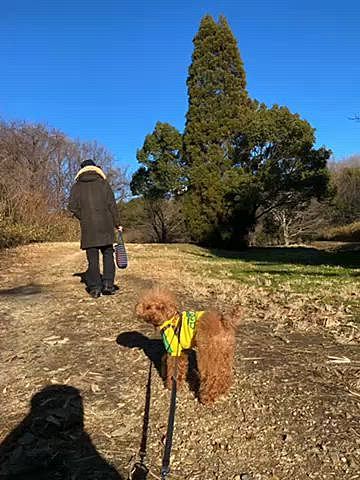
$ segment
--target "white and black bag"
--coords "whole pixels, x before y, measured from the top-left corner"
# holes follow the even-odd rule
[[[115,246],[115,257],[118,268],[123,269],[127,268],[128,264],[128,259],[126,250],[122,234],[119,230],[118,232],[118,242]]]

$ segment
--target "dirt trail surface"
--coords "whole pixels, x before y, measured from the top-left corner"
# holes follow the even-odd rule
[[[76,244],[64,243],[26,246],[0,253],[0,290],[0,479],[36,480],[43,479],[64,480],[127,479],[138,457],[142,437],[146,389],[151,361],[158,367],[161,345],[156,334],[134,317],[134,307],[140,291],[158,281],[168,284],[178,293],[183,305],[192,308],[206,307],[206,296],[196,295],[191,285],[186,288],[186,255],[180,260],[166,254],[166,247],[129,245],[130,262],[127,271],[117,271],[118,295],[94,300],[87,295],[80,277],[73,275],[85,271],[85,257]],[[360,479],[360,363],[359,346],[337,344],[332,336],[318,333],[306,334],[294,331],[279,332],[269,321],[253,322],[249,313],[238,335],[236,362],[236,380],[229,396],[210,408],[200,405],[189,388],[179,391],[170,479],[228,479],[247,480]],[[170,396],[164,388],[157,369],[152,368],[149,427],[142,441],[146,451],[145,463],[150,472],[140,478],[159,478]]]

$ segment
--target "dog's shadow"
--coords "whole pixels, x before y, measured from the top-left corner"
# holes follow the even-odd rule
[[[162,358],[165,353],[165,349],[161,340],[159,339],[152,339],[147,337],[141,333],[136,331],[132,331],[130,332],[126,332],[119,334],[116,340],[117,344],[129,348],[136,348],[141,349],[153,364],[161,377],[163,378]]]
[[[159,339],[151,339],[141,333],[136,331],[126,332],[119,334],[116,340],[117,344],[129,348],[136,348],[141,349],[153,364],[162,380],[165,382],[166,376],[166,362],[164,361],[166,353],[163,342]],[[196,397],[198,397],[199,387],[199,378],[196,357],[196,352],[192,350],[187,351],[188,359],[188,370],[186,379],[190,389]]]

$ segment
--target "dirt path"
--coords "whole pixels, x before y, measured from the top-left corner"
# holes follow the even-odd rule
[[[127,271],[116,273],[120,290],[116,296],[94,300],[87,296],[78,276],[73,275],[85,271],[85,258],[77,245],[64,243],[27,246],[0,254],[0,406],[0,479],[126,479],[139,451],[142,432],[145,395],[151,357],[157,365],[161,347],[153,332],[134,317],[133,310],[140,289],[150,285],[157,274],[156,268],[146,257],[146,246],[130,246],[131,264]],[[236,364],[236,382],[229,397],[210,410],[198,404],[192,392],[186,389],[179,394],[172,462],[172,479],[257,479],[360,479],[360,362],[359,347],[336,344],[331,337],[296,333],[276,334],[271,324],[247,322],[239,334]],[[159,478],[169,399],[157,371],[153,368],[146,463],[151,472],[145,478]],[[31,398],[42,391],[41,409],[29,411]],[[348,363],[331,363],[331,357],[346,357]],[[60,390],[43,388],[50,385],[66,385]],[[82,428],[82,399],[84,414],[84,432]],[[74,405],[74,397],[81,400]]]

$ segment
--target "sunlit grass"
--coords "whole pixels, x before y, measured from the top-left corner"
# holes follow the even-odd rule
[[[290,309],[296,314],[296,307],[304,316],[310,316],[306,312],[314,309],[323,312],[324,322],[328,317],[325,309],[331,309],[333,315],[338,314],[353,321],[359,321],[360,317],[359,278],[360,274],[358,252],[335,252],[303,247],[250,249],[242,252],[230,252],[207,249],[191,245],[139,245],[134,248],[134,256],[142,271],[142,275],[148,274],[150,278],[183,290],[194,296],[216,297],[231,303],[240,297],[242,301],[249,304],[249,308],[252,312],[255,300],[263,304],[262,308],[273,309],[278,308]],[[269,307],[263,305],[269,301]]]

